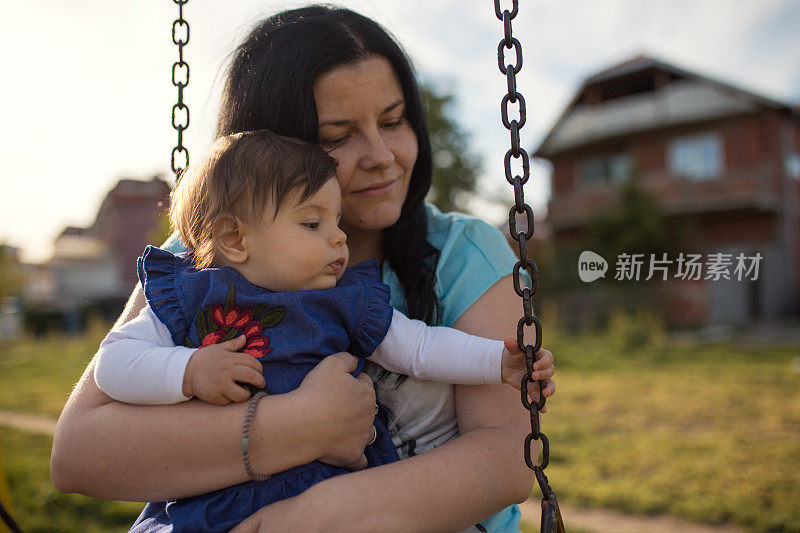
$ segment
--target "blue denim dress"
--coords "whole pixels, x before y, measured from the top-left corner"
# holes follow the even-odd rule
[[[147,301],[156,315],[168,327],[175,344],[196,347],[222,342],[244,334],[248,337],[243,351],[258,358],[262,365],[267,390],[272,394],[282,394],[294,390],[321,359],[333,353],[346,351],[360,358],[354,376],[362,370],[365,357],[370,356],[383,339],[391,323],[392,309],[389,303],[389,288],[380,281],[380,271],[376,261],[367,261],[348,269],[337,285],[331,289],[275,293],[252,284],[230,267],[195,270],[187,256],[148,246],[139,261],[139,274]],[[227,531],[265,505],[297,495],[318,482],[349,471],[316,461],[273,475],[264,482],[248,482],[200,496],[173,501],[148,503],[132,527],[131,532],[208,532]],[[375,418],[377,439],[364,450],[370,467],[397,461],[398,455],[381,416]]]

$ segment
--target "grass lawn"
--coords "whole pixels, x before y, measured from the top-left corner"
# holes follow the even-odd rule
[[[551,443],[551,463],[546,472],[561,501],[577,506],[606,507],[639,514],[665,513],[695,521],[736,523],[756,531],[800,531],[800,375],[791,362],[800,355],[800,348],[748,348],[723,344],[666,348],[663,338],[622,325],[601,336],[566,337],[545,325],[545,345],[556,354],[558,392],[541,424]],[[142,505],[107,502],[57,493],[50,484],[47,467],[51,439],[2,429],[0,439],[18,518],[26,531],[108,530],[127,527]],[[57,338],[0,345],[0,409],[12,409],[56,416],[104,333],[99,327],[95,333],[76,339]]]
[[[545,331],[545,345],[556,355],[558,392],[541,424],[551,443],[551,461],[547,474],[560,500],[579,506],[612,508],[636,514],[666,513],[694,521],[711,522],[733,522],[757,531],[800,531],[800,375],[792,361],[800,355],[798,347],[747,348],[721,344],[667,349],[661,342],[648,342],[636,348],[625,342],[636,336],[614,335],[567,337]]]
[[[22,530],[28,533],[72,533],[80,531],[88,533],[127,531],[143,507],[143,503],[104,501],[72,494],[62,494],[53,487],[49,474],[49,458],[53,439],[43,435],[35,435],[4,428],[0,432],[0,450],[13,498],[13,515]]]
[[[87,334],[79,337],[51,336],[36,339],[28,338],[14,343],[0,342],[0,409],[34,413],[54,417],[58,417],[73,387],[97,349],[108,328],[100,324],[95,324]]]

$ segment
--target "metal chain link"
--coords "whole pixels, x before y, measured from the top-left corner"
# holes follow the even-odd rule
[[[171,168],[175,176],[176,184],[180,178],[182,173],[189,165],[189,151],[183,144],[183,132],[188,128],[190,120],[188,107],[183,101],[183,92],[189,83],[189,66],[183,57],[183,47],[189,43],[189,24],[183,17],[182,7],[190,0],[172,0],[178,7],[178,18],[172,23],[172,41],[178,48],[178,60],[172,65],[172,83],[177,89],[177,103],[172,107],[171,120],[172,126],[177,132],[177,144],[172,150],[170,160]]]
[[[524,455],[527,466],[534,472],[543,496],[542,501],[541,532],[565,532],[557,500],[544,472],[549,463],[549,440],[540,429],[539,410],[544,407],[546,399],[541,393],[545,386],[545,381],[539,381],[540,399],[533,402],[529,401],[527,393],[528,385],[535,382],[532,377],[534,357],[541,347],[542,339],[542,324],[532,311],[532,298],[538,290],[538,269],[534,261],[528,257],[528,240],[534,235],[534,218],[532,208],[525,203],[523,186],[530,179],[530,163],[528,153],[521,147],[520,131],[526,122],[526,106],[524,98],[517,88],[516,75],[521,71],[523,60],[521,42],[512,35],[512,21],[518,13],[519,0],[512,0],[512,10],[501,10],[500,0],[494,0],[495,16],[503,22],[504,35],[498,46],[498,67],[507,80],[507,94],[501,99],[501,121],[511,134],[511,147],[504,156],[504,168],[506,180],[514,187],[515,203],[509,212],[509,234],[518,243],[520,259],[513,268],[513,280],[514,290],[522,299],[524,313],[517,326],[517,341],[519,349],[526,354],[527,372],[521,383],[521,401],[530,414],[531,430],[524,443]],[[539,458],[532,456],[531,448],[535,441],[541,441],[541,464],[533,463]],[[535,345],[525,343],[525,328],[534,327]],[[532,281],[531,287],[523,286],[520,274],[522,269],[528,272]],[[517,231],[517,215],[525,214],[526,230]],[[509,120],[509,104],[516,104],[519,117]],[[521,165],[522,175],[515,174],[512,168],[512,160],[518,160]],[[514,64],[510,64],[506,59],[505,52],[512,49],[515,54]]]

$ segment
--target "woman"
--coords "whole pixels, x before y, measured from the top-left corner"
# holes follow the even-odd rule
[[[237,50],[229,72],[218,129],[219,134],[261,128],[319,143],[338,160],[337,176],[343,193],[342,227],[347,232],[352,264],[374,257],[384,261],[384,281],[392,287],[392,303],[412,317],[458,328],[484,337],[502,338],[512,335],[520,310],[509,278],[513,256],[499,233],[469,218],[444,216],[422,203],[431,180],[431,152],[419,90],[408,61],[398,45],[374,22],[345,9],[315,6],[277,14],[260,24]],[[408,460],[325,480],[297,497],[266,507],[241,527],[256,529],[261,522],[268,530],[440,531],[466,528],[529,496],[534,478],[524,465],[522,443],[530,426],[515,391],[499,386],[453,386],[400,379],[374,368],[380,401],[391,411],[399,453]],[[207,492],[247,480],[238,447],[245,404],[216,407],[193,401],[178,406],[136,407],[110,401],[95,387],[90,364],[63,411],[56,433],[51,470],[57,488],[97,497],[140,500],[162,500]],[[345,372],[356,367],[352,356],[338,353],[323,360],[294,393],[269,397],[257,409],[251,437],[252,468],[261,473],[277,472],[315,459],[356,469],[363,466],[363,447],[370,439],[375,397],[367,375],[354,379]],[[511,507],[487,523],[489,530],[515,530],[519,513]],[[121,320],[134,316],[144,303],[138,288]],[[539,354],[550,364],[539,377],[552,376],[552,355],[544,349]],[[544,395],[555,392],[551,379]]]

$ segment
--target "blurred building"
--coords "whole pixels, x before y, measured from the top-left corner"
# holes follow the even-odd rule
[[[21,299],[18,297],[7,296],[0,298],[0,341],[7,340],[11,340],[19,338],[22,332],[22,321],[23,317]]]
[[[22,328],[22,308],[20,295],[23,287],[23,274],[19,254],[20,250],[15,247],[0,243],[0,341],[15,339],[20,336]]]
[[[26,265],[25,301],[27,305],[60,315],[67,330],[79,329],[86,309],[91,308],[110,315],[119,311],[137,282],[136,261],[158,225],[158,215],[167,209],[171,187],[167,182],[157,176],[148,181],[121,179],[104,199],[93,224],[87,228],[66,227],[54,242],[52,256],[42,265]]]
[[[691,326],[714,323],[743,323],[754,318],[782,317],[798,312],[800,296],[800,110],[791,106],[646,56],[640,56],[588,77],[534,155],[552,163],[553,187],[547,218],[555,243],[584,243],[586,222],[593,213],[609,207],[616,198],[615,185],[635,177],[644,188],[656,196],[669,222],[680,221],[692,229],[687,252],[763,255],[758,278],[750,283],[734,280],[668,280],[667,313],[676,322]]]

